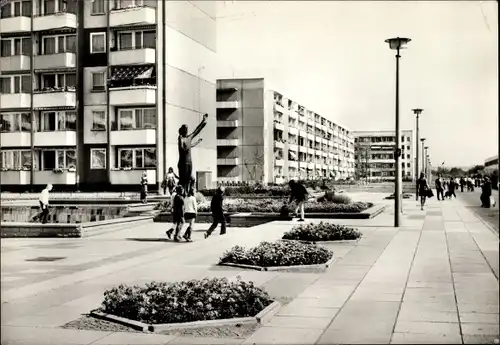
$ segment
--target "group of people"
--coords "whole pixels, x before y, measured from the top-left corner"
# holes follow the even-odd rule
[[[491,181],[487,175],[483,179],[467,177],[461,177],[460,179],[451,177],[449,180],[444,180],[441,174],[439,174],[435,181],[435,187],[437,195],[437,199],[441,201],[447,198],[451,199],[452,197],[456,198],[456,191],[459,187],[462,193],[466,187],[468,192],[473,192],[475,187],[481,187],[481,192],[480,200],[481,202],[481,207],[490,208],[492,203],[492,186]],[[421,173],[420,177],[417,181],[417,187],[418,195],[420,196],[421,210],[423,210],[427,198],[433,196],[432,191],[425,177],[424,173]]]

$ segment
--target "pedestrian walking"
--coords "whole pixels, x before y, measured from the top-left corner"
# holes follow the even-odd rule
[[[443,181],[441,177],[441,174],[438,174],[438,176],[436,180],[435,179],[435,184],[437,195],[437,199],[440,200],[444,200],[444,190]]]
[[[417,184],[419,192],[421,207],[421,211],[422,209],[423,211],[426,200],[427,197],[430,189],[426,179],[424,173],[420,173],[420,177],[417,181]]]
[[[148,172],[144,171],[141,177],[140,185],[141,185],[140,199],[142,203],[147,203],[147,195],[148,189],[147,185],[148,185],[147,173]]]
[[[300,216],[299,221],[303,222],[305,219],[305,204],[307,200],[308,196],[308,192],[304,185],[293,179],[289,181],[290,193],[290,197],[288,203],[290,204],[294,201],[296,202],[295,215],[296,217]],[[300,215],[299,213],[300,210]]]
[[[491,206],[492,187],[490,179],[486,176],[485,178],[484,176],[484,181],[481,187],[482,192],[480,198],[482,204],[481,207],[488,208],[492,207]]]
[[[450,200],[453,195],[456,199],[455,189],[459,186],[458,185],[454,180],[455,179],[451,178],[450,179],[448,187],[449,194]]]
[[[33,221],[37,221],[39,218],[42,224],[46,224],[48,222],[49,210],[49,194],[53,187],[52,184],[48,184],[45,189],[42,190],[39,196],[39,203],[41,212],[33,218]]]
[[[204,234],[205,239],[209,237],[220,223],[221,226],[220,235],[226,234],[226,222],[223,210],[224,191],[224,187],[220,186],[217,189],[216,194],[212,197],[211,204],[211,211],[213,219],[213,222],[209,229]]]
[[[194,190],[192,188],[188,193],[188,195],[184,201],[184,212],[185,210],[184,216],[186,223],[187,221],[188,226],[183,236],[184,239],[188,242],[192,242],[191,236],[194,225],[196,219],[197,211],[197,203]]]
[[[174,192],[175,187],[179,178],[174,172],[173,168],[169,167],[167,174],[166,174],[164,179],[162,182],[162,186],[164,195],[166,195],[167,189],[168,191],[171,196]]]
[[[174,241],[179,242],[180,240],[180,233],[182,229],[183,224],[185,223],[184,218],[184,190],[182,186],[177,186],[175,195],[173,199],[172,211],[173,219],[173,223],[175,224],[175,228]],[[170,240],[173,230],[171,229],[166,233]]]
[[[466,182],[463,176],[460,179],[459,183],[460,181],[460,184],[461,192],[463,193]]]

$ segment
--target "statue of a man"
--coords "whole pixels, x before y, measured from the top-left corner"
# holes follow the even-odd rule
[[[201,142],[201,138],[193,144],[192,141],[200,133],[207,123],[208,114],[205,114],[201,122],[191,134],[188,134],[188,125],[182,125],[179,130],[178,145],[179,159],[178,164],[178,168],[179,184],[183,187],[185,192],[188,193],[194,185],[195,179],[193,175],[193,168],[191,154],[191,148],[195,146]]]

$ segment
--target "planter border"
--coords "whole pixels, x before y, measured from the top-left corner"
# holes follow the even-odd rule
[[[255,316],[251,317],[244,317],[227,319],[211,320],[204,320],[191,322],[179,323],[155,324],[149,324],[101,312],[97,310],[91,310],[90,315],[97,318],[127,326],[140,331],[158,332],[168,330],[183,329],[209,327],[216,327],[239,324],[252,324],[257,323],[261,324],[266,322],[276,314],[281,307],[281,303],[277,301],[274,301]]]
[[[282,237],[281,241],[296,241],[301,243],[310,244],[315,244],[319,245],[323,244],[348,243],[352,243],[354,244],[358,242],[362,237],[357,238],[359,239],[347,240],[339,240],[319,241],[313,241],[301,240],[283,239]]]
[[[300,272],[306,272],[311,270],[322,269],[326,269],[332,265],[336,260],[335,254],[331,259],[324,263],[320,264],[304,265],[284,266],[273,266],[265,267],[261,266],[251,265],[232,263],[219,263],[218,266],[224,266],[240,268],[247,269],[251,269],[259,271],[277,271]]]

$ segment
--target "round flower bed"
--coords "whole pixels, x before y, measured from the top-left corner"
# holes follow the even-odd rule
[[[283,239],[289,240],[310,241],[331,241],[352,240],[356,240],[362,236],[361,232],[354,228],[335,224],[321,222],[318,224],[313,224],[313,223],[296,226],[290,231],[283,234]]]
[[[152,282],[143,287],[121,285],[106,291],[100,312],[150,324],[179,323],[206,320],[213,320],[255,316],[272,302],[268,294],[251,282],[237,281],[230,281],[226,278],[200,279],[173,283],[161,282]]]
[[[314,265],[323,264],[329,261],[333,256],[333,252],[325,248],[312,244],[289,241],[279,241],[275,242],[262,242],[256,247],[251,248],[247,250],[243,247],[239,246],[235,246],[224,253],[219,262],[221,264],[228,263],[264,267],[295,266],[304,265]]]
[[[284,203],[283,200],[268,199],[232,199],[230,203],[225,201],[224,206],[226,212],[231,213],[250,212],[273,213],[279,213]],[[350,204],[339,204],[332,202],[328,202],[308,201],[305,205],[305,213],[359,213],[373,206],[373,204],[365,202],[357,202]],[[210,212],[210,203],[203,203],[198,206],[198,212]]]

